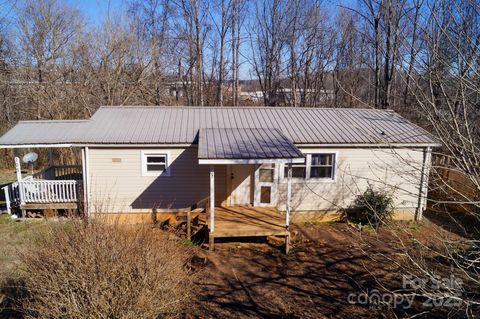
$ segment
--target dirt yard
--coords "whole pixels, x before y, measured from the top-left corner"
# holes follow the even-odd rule
[[[277,243],[270,241],[256,244],[248,243],[225,243],[216,245],[216,252],[205,252],[208,263],[203,276],[199,281],[201,288],[198,313],[201,317],[244,318],[390,318],[396,315],[401,317],[416,313],[417,310],[389,309],[385,307],[374,309],[367,305],[349,304],[348,295],[384,288],[396,289],[402,287],[402,275],[392,260],[401,260],[397,246],[398,240],[391,231],[369,232],[361,232],[343,223],[294,227],[294,247],[289,255],[284,255]],[[420,226],[414,223],[399,223],[394,227],[403,233],[403,240],[410,242],[413,238],[431,245],[438,234],[459,238],[455,235],[445,232],[433,223],[426,221]],[[424,317],[442,317],[442,315],[429,312]]]
[[[281,240],[271,238],[261,240],[247,239],[242,242],[219,242],[214,253],[200,247],[192,247],[196,253],[193,264],[198,271],[196,279],[198,292],[193,306],[186,309],[185,318],[378,318],[409,317],[425,310],[421,308],[405,309],[398,307],[394,309],[388,306],[374,307],[368,304],[349,304],[349,296],[374,291],[391,291],[402,287],[402,269],[405,259],[399,245],[400,240],[409,248],[414,248],[420,243],[430,248],[442,244],[442,240],[463,241],[460,235],[445,230],[434,222],[425,220],[420,224],[409,222],[397,222],[389,229],[382,229],[378,232],[368,229],[361,232],[353,226],[342,223],[299,225],[293,226],[292,250],[287,256],[283,253]],[[0,276],[3,282],[15,275],[16,252],[31,245],[31,236],[42,226],[43,222],[12,222],[4,215],[0,220],[1,243],[0,248]],[[428,309],[420,318],[444,318],[444,312]],[[422,256],[426,258],[432,257],[431,262],[447,275],[449,267],[443,264],[434,256]],[[0,318],[19,318],[6,308],[2,309],[0,304]],[[0,297],[0,303],[7,301],[8,291],[4,290]],[[462,318],[461,314],[452,313],[453,317]]]

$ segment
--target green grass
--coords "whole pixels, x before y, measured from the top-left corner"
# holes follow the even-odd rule
[[[196,246],[198,245],[194,242],[190,240],[186,239],[182,239],[181,238],[180,243],[187,246]]]
[[[0,217],[0,241],[0,282],[4,281],[7,278],[17,277],[19,275],[18,270],[18,261],[19,253],[27,247],[27,246],[32,245],[36,235],[41,231],[41,228],[45,226],[45,222],[42,220],[26,221],[17,221],[13,219],[7,214],[2,214]]]
[[[3,169],[1,170],[0,171],[0,185],[2,185],[10,183],[16,181],[16,175],[14,170],[7,170]]]

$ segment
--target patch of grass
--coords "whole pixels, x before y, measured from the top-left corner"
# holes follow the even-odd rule
[[[420,223],[416,222],[411,222],[413,223],[409,223],[410,228],[409,226],[409,228],[414,231],[417,231],[421,229],[421,227]]]
[[[2,282],[8,277],[15,277],[19,276],[18,270],[18,253],[29,247],[38,235],[40,229],[45,226],[45,222],[41,220],[29,221],[20,221],[12,219],[10,215],[6,214],[2,214],[0,217],[0,232],[3,236],[0,236],[0,282]]]
[[[16,181],[16,175],[14,170],[10,170],[2,169],[0,171],[0,185],[2,185],[10,183]]]
[[[188,239],[182,239],[181,238],[180,243],[187,246],[197,246],[197,244],[195,242]]]
[[[358,223],[350,221],[347,221],[347,224],[352,227],[360,231],[360,232],[364,232],[368,233],[376,231],[375,230],[374,226],[367,224]]]

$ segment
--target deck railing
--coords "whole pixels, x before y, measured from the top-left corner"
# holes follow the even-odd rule
[[[78,202],[81,197],[81,181],[71,180],[61,180],[57,181],[41,180],[35,180],[31,178],[10,184],[2,188],[4,192],[6,201],[7,211],[11,214],[11,206],[19,206],[23,204],[38,203],[65,203]]]
[[[20,197],[18,184],[19,183],[15,182],[13,183],[2,187],[3,192],[4,190],[4,194],[6,205],[7,211],[10,215],[11,213],[11,209],[12,205],[16,205],[20,204]]]
[[[79,181],[73,180],[60,180],[56,181],[46,180],[22,180],[19,184],[19,192],[22,203],[54,203],[77,202],[79,198]]]
[[[38,180],[82,180],[82,165],[52,165],[39,172],[32,174],[33,179]]]

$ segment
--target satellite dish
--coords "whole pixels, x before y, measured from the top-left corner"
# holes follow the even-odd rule
[[[28,164],[33,165],[34,163],[38,158],[38,154],[33,152],[32,152],[24,155],[22,159],[24,163]]]

